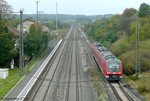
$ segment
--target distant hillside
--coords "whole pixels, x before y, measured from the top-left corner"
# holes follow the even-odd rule
[[[88,19],[92,21],[92,22],[96,20],[100,19],[105,16],[103,15],[92,15],[88,16],[84,15],[76,15],[62,14],[58,14],[58,19],[63,22],[73,22],[77,20],[78,19]],[[54,14],[40,14],[39,17],[39,21],[40,19],[49,20],[55,20],[56,19],[56,15]],[[35,20],[36,20],[36,14],[24,14],[23,18],[26,19],[27,18],[31,18]],[[109,18],[110,16],[111,18],[112,14],[107,14],[109,15],[104,15]],[[15,17],[19,19],[19,15],[18,15]]]

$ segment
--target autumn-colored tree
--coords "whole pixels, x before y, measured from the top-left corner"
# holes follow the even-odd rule
[[[127,10],[126,8],[122,14],[123,17],[130,17],[134,16],[137,12],[137,10],[133,8],[127,8]]]
[[[0,20],[8,17],[8,14],[9,16],[12,11],[12,7],[9,5],[8,4],[5,0],[0,0]]]

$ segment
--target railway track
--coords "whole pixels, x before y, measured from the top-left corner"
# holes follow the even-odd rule
[[[70,87],[71,78],[72,68],[71,70],[72,65],[71,67],[72,63],[71,64],[72,61],[72,57],[73,53],[72,55],[73,49],[73,45],[71,44],[70,43],[68,49],[70,49],[70,51],[68,51],[68,55],[69,53],[68,58],[68,62],[69,62],[67,66],[68,68],[69,73],[68,73],[67,86],[66,90],[65,101],[69,101],[69,97]],[[71,42],[73,40],[74,41],[74,39],[72,39],[72,36],[71,38]]]
[[[136,101],[136,100],[129,95],[127,91],[126,91],[121,83],[122,82],[110,82],[107,80],[106,79],[104,75],[103,74],[99,68],[100,74],[100,75],[103,79],[105,83],[107,88],[105,88],[109,91],[110,90],[113,92],[107,92],[109,96],[109,100],[115,99],[112,101]],[[96,61],[94,58],[95,62],[96,62]],[[114,96],[112,96],[113,93]],[[139,100],[138,101],[142,101],[140,100]],[[97,65],[98,67],[98,64]]]
[[[118,83],[120,88],[124,93],[125,94],[129,101],[134,101],[134,100],[127,92],[127,90],[126,92],[123,86],[123,84],[122,86],[120,82]]]
[[[56,90],[59,84],[59,79],[54,80],[56,79],[55,78],[61,77],[60,76],[62,72],[61,72],[63,68],[62,64],[61,66],[62,62],[66,61],[65,60],[65,56],[64,53],[68,54],[66,53],[68,52],[64,52],[66,51],[65,49],[66,47],[64,46],[68,45],[66,43],[65,41],[63,44],[66,44],[66,45],[62,45],[61,50],[56,52],[57,55],[51,60],[46,68],[43,72],[43,73],[39,79],[37,83],[39,85],[36,85],[33,91],[32,91],[28,94],[28,98],[27,99],[31,101],[38,101],[36,100],[44,101],[48,101],[50,97],[49,92],[52,92],[53,99],[55,99],[58,97],[54,94],[56,94],[57,90]],[[55,73],[58,72],[60,73]],[[42,95],[41,93],[42,90]],[[58,70],[59,68],[59,72]],[[40,99],[39,97],[40,95]]]
[[[71,39],[72,43],[73,42],[71,46],[74,46],[69,48],[73,49],[72,50],[71,49],[72,53],[70,53],[70,61],[69,68],[68,72],[69,70],[67,85],[66,96],[65,101],[83,101],[79,99],[83,98],[80,96],[81,92],[80,92],[81,90],[80,83],[79,79],[80,81],[80,75],[81,71],[79,70],[83,67],[81,67],[81,63],[79,62],[81,58],[78,56],[80,55],[78,41],[80,38],[79,36],[81,35],[77,34],[77,32],[75,29],[74,32],[70,39]],[[74,94],[76,96],[70,96]]]
[[[19,94],[14,101],[19,101],[17,100],[21,101],[25,100],[29,100],[27,96],[33,87],[40,76],[41,74],[45,69],[45,68],[50,60],[52,59],[53,55],[54,55],[61,44],[62,42],[62,41],[61,39],[52,51],[47,57],[45,60],[38,69],[33,76],[32,78],[31,76],[31,78],[26,85]]]
[[[43,72],[34,86],[30,92],[27,97],[28,101],[92,101],[97,101],[95,95],[90,94],[95,91],[89,87],[92,87],[90,82],[87,83],[83,81],[88,81],[86,77],[85,71],[83,70],[82,61],[81,61],[83,57],[81,55],[81,42],[80,38],[81,34],[77,26],[74,26],[74,28],[72,27],[63,42],[61,47],[59,47],[59,49],[55,54],[55,55],[52,59],[48,64],[46,68]]]
[[[134,100],[124,89],[122,85],[118,82],[116,83],[109,83],[112,90],[117,100],[118,101],[134,101]]]
[[[60,52],[61,54],[59,59],[58,60],[58,64],[57,62],[56,68],[53,68],[52,66],[56,58],[56,57],[52,59],[51,63],[48,64],[48,66],[44,71],[44,73],[40,79],[39,77],[40,81],[39,85],[36,86],[38,86],[36,90],[37,91],[33,91],[35,92],[32,96],[34,97],[30,97],[30,100],[33,101],[37,101],[37,99],[38,101],[37,96],[41,96],[41,101],[43,101],[47,99],[47,96],[48,92],[52,85],[54,76],[56,72],[57,68],[58,70],[59,63],[62,57],[62,55],[64,51],[64,49]],[[43,95],[42,97],[39,92],[39,91],[43,90],[44,87],[45,90],[43,92],[42,96]],[[47,76],[49,72],[50,71],[54,71],[50,73],[52,73],[49,77]],[[47,83],[47,85],[43,86],[45,83],[46,81]],[[57,51],[56,55],[58,53]]]
[[[81,37],[78,36],[75,44],[76,50],[76,101],[82,101],[82,90],[80,80],[81,82],[81,71],[82,65],[81,67],[82,62],[81,64],[80,59],[81,59],[80,54],[79,42],[79,38]]]
[[[109,100],[112,100],[113,98],[113,101],[137,101],[129,95],[127,91],[126,91],[121,83],[122,82],[110,82],[107,80],[106,79],[104,75],[103,74],[99,68],[100,74],[100,75],[103,79],[105,83],[107,88],[105,88],[109,91],[110,90],[113,92],[107,92],[109,96]],[[138,101],[140,101],[139,99]],[[96,63],[96,60],[95,61]],[[115,96],[112,96],[113,95]]]
[[[79,45],[77,42],[76,47],[78,47],[76,50],[76,64],[78,65],[76,69],[76,75],[77,73],[76,78],[76,98],[77,100],[75,101],[83,101],[79,99],[82,99],[82,95],[81,85],[79,81],[80,80],[81,82],[81,73],[80,68],[81,70],[81,65],[79,64],[81,64],[79,60],[80,60],[79,54],[80,56],[79,51]],[[80,95],[81,94],[81,97]],[[81,93],[80,93],[80,92],[81,92]]]

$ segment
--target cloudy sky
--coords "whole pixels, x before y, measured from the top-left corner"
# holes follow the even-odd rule
[[[121,14],[124,10],[126,8],[133,8],[138,9],[141,3],[146,2],[144,3],[150,4],[150,0],[57,0],[58,6],[58,13],[61,14],[80,14],[91,15],[108,14]],[[14,12],[18,11],[23,8],[24,9],[24,13],[28,14],[32,14],[36,13],[36,0],[6,0],[10,6],[11,5],[13,8],[13,10]],[[43,13],[54,14],[56,13],[56,0],[38,0],[39,2],[39,11],[42,11]]]

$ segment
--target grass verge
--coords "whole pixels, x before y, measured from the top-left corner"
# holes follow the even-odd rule
[[[21,80],[23,76],[21,76],[19,72],[19,68],[14,68],[16,69],[10,69],[9,72],[9,76],[5,79],[0,79],[0,100],[2,100],[5,95],[20,81],[18,80]],[[36,58],[33,58],[25,67],[25,72],[26,76],[29,72],[30,74],[30,72],[33,68],[36,63],[40,60],[40,58],[44,57],[46,53],[47,54],[48,53],[48,49],[45,50],[45,51]]]
[[[12,87],[13,89],[13,85],[14,87],[18,81],[23,77],[19,75],[19,69],[17,68],[15,69],[9,70],[9,76],[5,79],[0,79],[0,99],[4,99],[3,98],[8,92]]]
[[[95,85],[98,95],[98,100],[101,101],[109,101],[109,99],[106,91],[104,86],[104,82],[102,78],[100,76],[98,68],[91,68],[90,71],[92,79],[93,83],[94,81],[94,87]]]
[[[143,96],[144,94],[144,96],[146,100],[146,101],[150,101],[150,88],[149,83],[150,85],[150,78],[149,80],[150,76],[150,72],[144,72],[140,75],[142,76],[137,79],[133,78],[135,77],[129,77],[125,76],[123,77],[127,80],[126,81],[130,82],[131,86],[136,89],[138,90],[138,92],[142,94]]]

